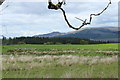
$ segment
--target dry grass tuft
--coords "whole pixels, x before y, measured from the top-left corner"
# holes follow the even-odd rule
[[[4,54],[3,59],[3,70],[27,70],[35,68],[37,68],[45,66],[49,66],[53,64],[64,66],[69,66],[81,64],[87,64],[89,65],[102,64],[100,63],[105,64],[112,64],[110,63],[118,61],[118,57],[116,56],[108,57],[94,56],[95,57],[89,56],[79,56],[67,55],[55,56],[51,55],[39,56],[31,56],[33,55],[29,56],[25,55],[13,56],[14,55],[7,56],[9,55],[5,56]],[[22,65],[19,65],[20,64]]]

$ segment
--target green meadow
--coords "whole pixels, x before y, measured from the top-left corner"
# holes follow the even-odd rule
[[[105,44],[79,45],[69,45],[71,44],[65,45],[32,45],[28,44],[18,45],[12,45],[2,46],[2,77],[5,78],[118,78],[118,52],[119,54],[118,48],[118,44],[116,43],[114,44]]]

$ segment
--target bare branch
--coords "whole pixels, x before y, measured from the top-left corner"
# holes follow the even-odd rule
[[[91,22],[93,18],[93,16],[98,16],[102,14],[106,9],[107,11],[107,9],[111,3],[111,0],[108,1],[110,1],[106,7],[99,13],[95,14],[90,14],[90,18],[88,23],[87,20],[88,19],[83,20],[79,18],[75,17],[77,19],[83,22],[82,25],[81,25],[77,28],[73,27],[69,22],[66,16],[64,9],[60,8],[61,11],[63,12],[64,18],[70,28],[77,30],[78,30],[84,26],[90,24],[91,24]]]
[[[0,0],[0,5],[2,5],[2,3],[6,0]]]
[[[84,26],[90,24],[91,24],[91,22],[93,18],[93,16],[98,16],[102,14],[106,9],[107,11],[107,9],[111,3],[111,0],[109,0],[109,2],[107,6],[100,12],[96,14],[90,14],[90,17],[88,22],[87,23],[87,19],[83,20],[79,18],[75,17],[77,19],[83,22],[78,28],[74,27],[70,24],[68,20],[64,9],[62,8],[61,7],[63,3],[64,0],[62,2],[58,2],[58,4],[56,4],[56,5],[51,2],[51,0],[49,0],[49,4],[48,7],[49,9],[53,9],[58,10],[59,9],[63,12],[64,18],[69,27],[73,29],[78,30]]]

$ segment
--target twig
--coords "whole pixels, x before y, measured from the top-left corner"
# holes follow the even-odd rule
[[[0,12],[4,11],[8,6],[9,8],[9,5],[7,5],[2,9],[1,8]]]
[[[77,17],[74,17],[77,19],[83,22],[85,21]]]

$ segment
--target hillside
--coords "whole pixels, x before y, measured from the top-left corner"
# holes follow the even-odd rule
[[[35,35],[34,37],[55,37],[56,36],[65,35],[65,33],[55,32],[53,32],[51,33],[39,35]]]
[[[107,41],[105,40],[110,41],[118,41],[118,34],[120,33],[120,29],[119,31],[118,27],[100,27],[98,28],[85,28],[77,31],[65,33],[55,32],[41,35],[37,35],[34,37],[70,37],[81,38],[94,40],[98,40]]]

